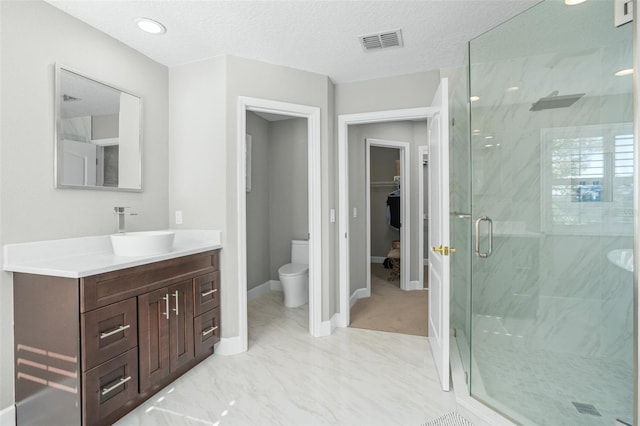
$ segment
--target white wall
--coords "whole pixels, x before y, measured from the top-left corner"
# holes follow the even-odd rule
[[[334,155],[329,136],[329,120],[328,112],[329,94],[332,84],[327,76],[231,56],[227,58],[227,145],[235,148],[237,127],[237,100],[239,95],[319,107],[321,111],[321,158],[322,210],[321,214],[322,228],[322,281],[323,306],[322,320],[328,320],[337,308],[332,305],[330,296],[336,281],[335,267],[332,262],[334,253],[330,249],[335,237],[336,225],[329,223],[329,209],[335,205],[335,194],[330,194],[329,181],[334,165],[328,160]],[[225,248],[229,253],[237,252],[237,203],[235,191],[230,191],[227,198],[227,214],[229,219],[226,228],[227,237]],[[236,175],[235,166],[237,162],[236,149],[228,149],[226,155],[227,165],[234,168],[227,171],[227,187],[236,188]],[[222,266],[228,269],[226,277],[229,283],[237,282],[237,260],[233,258]],[[231,336],[237,334],[237,316],[232,311],[228,312],[236,318],[230,318],[224,312],[222,321],[229,325],[228,330]],[[237,288],[233,287],[226,290],[228,299],[222,300],[232,306],[237,306]]]
[[[247,112],[246,123],[247,132],[252,138],[251,164],[252,186],[251,191],[246,193],[247,227],[247,289],[249,290],[271,279],[270,224],[269,144],[269,122],[252,112]]]
[[[335,85],[335,111],[336,115],[410,108],[430,106],[436,90],[439,84],[440,76],[439,71],[435,70],[399,76],[339,84]]]
[[[322,214],[323,268],[322,274],[323,296],[323,319],[327,319],[336,311],[331,298],[335,281],[334,252],[331,248],[335,241],[335,227],[328,223],[329,207],[334,205],[329,183],[334,164],[328,160],[335,154],[329,142],[329,97],[334,87],[326,76],[241,58],[226,56],[173,68],[170,72],[170,141],[171,163],[170,210],[181,209],[184,213],[184,227],[221,229],[224,249],[221,258],[222,305],[227,307],[222,313],[223,337],[233,337],[239,334],[238,314],[237,257],[237,234],[238,230],[236,156],[238,96],[246,96],[320,107],[321,111]]]
[[[271,280],[279,280],[278,269],[283,265],[291,262],[291,243],[292,239],[305,240],[309,231],[308,192],[308,145],[307,120],[302,118],[293,118],[287,120],[271,122],[269,128],[269,141],[270,145],[269,154],[269,221],[271,268]]]
[[[130,229],[155,229],[167,227],[168,170],[167,135],[168,105],[168,70],[132,49],[43,2],[0,2],[1,17],[0,32],[2,106],[0,164],[0,214],[1,244],[112,233],[115,226],[113,206],[132,206],[139,215],[127,219]],[[57,61],[101,80],[141,95],[143,99],[144,171],[143,179],[144,193],[58,189],[54,189],[54,65]],[[13,404],[13,334],[12,325],[13,309],[12,274],[2,272],[0,285],[0,410]]]
[[[279,280],[278,269],[291,260],[291,239],[306,239],[309,231],[308,212],[308,145],[307,120],[302,118],[293,118],[269,122],[249,110],[246,123],[247,133],[252,134],[252,190],[247,195],[247,290],[251,289],[270,280]]]

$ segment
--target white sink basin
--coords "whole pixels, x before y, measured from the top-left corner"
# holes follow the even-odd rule
[[[153,231],[129,232],[110,235],[114,254],[117,256],[144,256],[164,254],[172,251],[175,234],[174,231],[162,230],[164,231]]]
[[[610,261],[617,266],[633,273],[633,266],[634,260],[633,249],[616,249],[608,252],[607,256]]]

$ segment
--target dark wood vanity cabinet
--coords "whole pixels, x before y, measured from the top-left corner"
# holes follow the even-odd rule
[[[219,311],[220,277],[219,250],[215,250],[77,279],[14,273],[14,303],[16,371],[15,379],[17,424],[84,424],[111,424],[212,353],[220,336]]]
[[[194,359],[193,308],[193,286],[191,281],[186,281],[145,294],[138,297],[138,307],[140,326],[139,346],[140,358],[140,392],[146,391],[155,385],[163,383],[171,373],[177,371],[180,367],[189,363]]]

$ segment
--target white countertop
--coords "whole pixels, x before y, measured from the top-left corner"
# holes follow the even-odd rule
[[[3,271],[18,272],[70,278],[79,278],[188,255],[221,248],[221,231],[209,230],[171,230],[176,233],[172,252],[157,255],[147,256],[114,256],[109,235],[11,244],[4,245],[4,258]]]

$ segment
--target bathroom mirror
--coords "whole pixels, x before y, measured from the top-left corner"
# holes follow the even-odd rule
[[[56,109],[55,162],[55,180],[57,188],[70,188],[133,191],[142,192],[142,146],[141,123],[141,98],[137,96],[60,65],[56,65],[56,82],[55,105]]]

